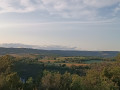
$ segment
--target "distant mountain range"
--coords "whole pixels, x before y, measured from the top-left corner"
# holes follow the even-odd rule
[[[16,43],[2,43],[4,44],[0,44],[0,47],[11,48],[28,48],[37,49],[50,50],[76,50],[77,47],[70,47],[64,46],[54,45],[44,46],[32,45],[28,45]]]
[[[49,49],[53,49],[49,47],[40,49],[39,47],[34,46],[30,45],[16,44],[2,44],[1,46],[0,44],[1,49],[0,47],[0,55],[11,54],[42,54],[49,55],[47,54],[51,55],[55,54],[53,55],[66,56],[92,56],[107,57],[113,57],[117,55],[119,53],[120,53],[119,51],[77,51],[73,49],[74,50],[70,50],[68,47],[67,49],[69,50],[64,50],[66,48],[60,48],[63,49],[63,50],[54,50],[56,49],[60,49],[58,48],[54,48],[53,50],[49,50]],[[47,50],[44,50],[45,49]]]

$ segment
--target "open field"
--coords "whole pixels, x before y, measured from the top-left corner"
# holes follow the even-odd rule
[[[39,60],[40,62],[47,63],[48,62],[53,63],[57,60]]]

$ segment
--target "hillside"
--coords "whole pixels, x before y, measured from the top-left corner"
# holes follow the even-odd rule
[[[120,52],[116,51],[79,51],[65,50],[41,50],[37,49],[23,48],[0,48],[0,55],[11,54],[44,54],[48,55],[49,54],[53,54],[61,56],[93,56],[108,57],[114,57],[115,56]]]

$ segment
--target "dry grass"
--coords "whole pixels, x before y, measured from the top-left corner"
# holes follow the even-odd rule
[[[47,62],[52,62],[53,63],[57,60],[39,60],[39,61],[44,63]]]
[[[74,65],[75,66],[88,66],[90,64],[86,64],[74,63],[56,63],[58,64],[62,64],[60,65],[65,64],[66,64],[66,66],[70,67]],[[47,63],[48,62],[53,63],[58,60],[39,60],[40,62]]]

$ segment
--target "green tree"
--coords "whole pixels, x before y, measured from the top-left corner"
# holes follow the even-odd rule
[[[34,88],[34,84],[32,76],[31,78],[30,76],[24,85],[24,90],[33,90]]]
[[[6,85],[9,89],[7,90],[15,90],[22,89],[22,83],[19,76],[18,76],[16,72],[14,72],[6,76]]]
[[[104,70],[104,68],[99,68],[101,67],[98,68],[89,70],[87,73],[87,74],[83,80],[83,83],[85,87],[85,90],[118,90],[118,86],[110,79],[106,78],[104,74],[102,73]]]
[[[120,88],[120,66],[117,64],[118,65],[114,64],[109,67],[106,67],[103,72],[104,72],[104,76],[110,80],[112,80],[118,87],[119,85],[119,90]]]
[[[119,61],[120,61],[120,55],[119,53],[116,57],[116,60]]]
[[[72,81],[72,77],[70,73],[66,72],[66,73],[62,75],[61,79],[61,83],[60,90],[70,90],[71,85]]]
[[[72,81],[71,86],[71,90],[83,90],[84,89],[82,84],[82,80],[80,76],[76,75],[72,75]]]
[[[3,72],[10,73],[11,69],[12,65],[13,67],[13,63],[15,60],[15,58],[9,55],[5,55],[5,56],[0,57],[0,73],[5,73]]]
[[[14,72],[7,75],[5,74],[1,74],[0,77],[0,90],[22,90],[23,86],[22,82],[20,81],[20,77],[18,76],[16,72]]]
[[[45,72],[46,74],[42,77],[42,81],[41,81],[43,89],[48,90],[59,90],[60,84],[61,75],[58,73]]]

